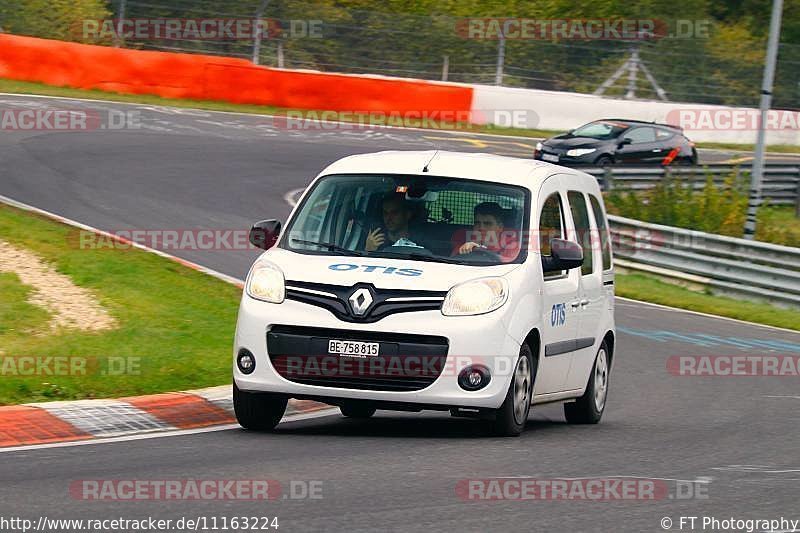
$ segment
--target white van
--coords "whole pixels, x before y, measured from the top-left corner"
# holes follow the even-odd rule
[[[267,250],[256,260],[247,277],[239,312],[234,351],[234,405],[238,422],[247,429],[268,430],[275,427],[284,414],[288,398],[311,399],[338,406],[345,417],[367,418],[378,409],[414,411],[433,409],[486,420],[497,435],[517,435],[524,429],[531,404],[563,402],[566,419],[572,423],[598,423],[604,411],[615,346],[613,262],[602,196],[595,178],[582,172],[542,162],[475,153],[396,151],[350,156],[331,164],[308,187],[284,226],[274,219],[253,225],[250,241]]]

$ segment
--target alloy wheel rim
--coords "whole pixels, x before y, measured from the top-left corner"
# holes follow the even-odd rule
[[[608,381],[608,371],[607,360],[605,350],[601,349],[598,354],[595,366],[594,377],[594,396],[595,406],[598,412],[602,412],[606,401]]]
[[[515,371],[514,382],[514,416],[517,424],[525,424],[527,417],[527,413],[530,401],[529,397],[530,383],[530,367],[527,356],[520,358]]]

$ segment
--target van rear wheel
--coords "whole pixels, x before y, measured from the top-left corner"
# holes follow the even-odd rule
[[[606,343],[603,341],[596,356],[594,365],[584,394],[577,401],[564,404],[564,411],[567,422],[573,424],[595,424],[599,422],[604,411],[607,397],[609,378],[608,351]]]
[[[494,434],[498,436],[519,436],[525,428],[529,414],[536,370],[530,348],[523,343],[515,366],[515,370],[504,401],[500,408],[496,410],[492,429]]]
[[[245,429],[256,431],[272,431],[284,415],[288,401],[288,397],[273,393],[240,391],[234,382],[233,389],[233,398],[234,410],[238,423]]]

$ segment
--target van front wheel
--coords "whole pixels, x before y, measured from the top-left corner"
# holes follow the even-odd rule
[[[285,412],[289,397],[273,393],[240,391],[234,382],[233,389],[233,398],[234,410],[238,423],[245,429],[257,431],[271,431],[279,423]]]
[[[536,370],[530,348],[523,343],[515,366],[515,370],[504,401],[500,408],[496,411],[492,429],[494,434],[500,436],[519,436],[525,427],[529,413]]]

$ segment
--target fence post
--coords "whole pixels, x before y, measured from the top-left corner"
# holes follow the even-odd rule
[[[501,86],[503,82],[504,71],[505,51],[505,39],[504,35],[501,30],[499,37],[497,56],[495,79],[495,86]]]
[[[797,184],[795,202],[795,214],[796,218],[800,218],[800,176],[798,176],[798,180]]]
[[[442,76],[441,81],[448,81],[449,71],[449,55],[444,55],[443,57]]]
[[[121,36],[123,27],[124,19],[126,15],[126,0],[120,0],[119,17],[117,23],[116,33],[114,47],[124,47],[124,41]]]
[[[255,29],[253,47],[252,62],[257,66],[260,62],[260,53],[262,36],[263,14],[270,0],[263,0],[261,4],[258,8],[255,15]]]

